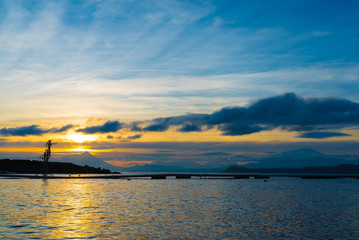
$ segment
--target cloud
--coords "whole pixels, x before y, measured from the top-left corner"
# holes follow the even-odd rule
[[[239,106],[223,108],[210,114],[190,114],[160,118],[142,122],[137,121],[126,124],[118,121],[108,121],[102,125],[87,127],[75,130],[78,132],[89,134],[117,132],[118,130],[126,128],[130,131],[135,132],[163,132],[172,127],[181,132],[199,132],[214,128],[220,131],[222,135],[231,136],[247,135],[264,131],[268,131],[278,128],[289,131],[305,132],[297,137],[304,138],[326,138],[340,136],[350,136],[339,132],[341,129],[359,126],[359,103],[344,99],[334,98],[304,98],[292,93],[285,94],[257,100],[246,107]],[[35,125],[30,126],[13,128],[4,128],[0,130],[0,134],[4,136],[14,135],[18,136],[35,135],[41,135],[48,132],[57,133],[66,131],[75,126],[71,125],[67,125],[60,128],[42,129]],[[142,136],[138,134],[131,137],[128,139],[135,139]]]
[[[137,135],[130,136],[126,139],[138,139],[142,137],[142,135],[140,134],[135,134]]]
[[[21,127],[9,128],[4,128],[0,129],[0,135],[7,136],[20,136],[35,135],[40,136],[46,133],[57,133],[64,132],[68,130],[74,126],[70,124],[60,128],[42,129],[37,125],[25,126]]]
[[[78,129],[75,131],[89,134],[100,133],[104,133],[115,132],[123,128],[124,124],[118,121],[108,121],[102,125],[95,126],[83,128],[84,129]]]
[[[4,136],[18,136],[35,135],[41,135],[45,133],[46,133],[46,131],[38,127],[38,125],[32,125],[30,126],[19,127],[13,128],[3,128],[0,130],[0,134]]]
[[[1,7],[0,40],[1,97],[3,118],[7,121],[22,119],[36,120],[43,117],[55,119],[65,117],[88,119],[90,113],[101,112],[109,119],[117,119],[125,114],[130,119],[143,119],[156,111],[165,114],[179,115],[184,113],[183,109],[191,109],[208,112],[262,95],[267,96],[286,91],[295,91],[301,94],[320,96],[328,94],[356,99],[359,85],[356,46],[356,39],[348,35],[357,36],[357,27],[348,21],[357,16],[355,7],[351,7],[351,15],[346,11],[333,11],[329,19],[334,24],[329,24],[325,21],[315,21],[326,24],[296,29],[286,28],[292,25],[287,22],[303,23],[296,15],[290,15],[282,25],[270,16],[264,15],[253,25],[252,16],[259,17],[255,9],[262,4],[226,5],[230,11],[217,5],[221,2],[185,1],[168,1],[164,2],[130,1],[124,5],[113,1],[44,1],[35,4],[18,1],[8,1]],[[337,23],[347,26],[348,31],[337,31]],[[318,41],[324,40],[327,45],[318,48]],[[333,33],[319,39],[311,36],[318,36]],[[228,12],[237,13],[232,16],[226,16]],[[310,16],[316,19],[317,15],[312,12]],[[304,35],[304,39],[295,37]],[[341,48],[334,47],[340,43]]]
[[[208,120],[209,115],[207,114],[186,114],[188,115],[174,116],[175,117],[157,118],[152,120],[150,125],[141,129],[139,126],[140,122],[136,122],[136,128],[134,128],[138,131],[142,130],[143,131],[148,131],[159,132],[166,131],[171,126],[180,126],[182,127],[178,130],[183,132],[200,131],[202,126],[205,125]]]
[[[60,128],[53,128],[48,131],[55,133],[59,133],[64,132],[74,127],[74,125],[70,124],[65,126],[64,126]]]
[[[227,156],[232,155],[232,154],[225,152],[205,152],[200,155],[205,156],[210,156],[208,157],[217,156]]]
[[[120,142],[125,143],[131,142],[131,140],[133,140],[138,139],[142,137],[142,134],[138,134],[134,135],[126,137],[118,137],[119,140],[120,138]]]
[[[184,124],[179,130],[179,131],[184,132],[191,132],[195,131],[199,132],[203,130],[199,127],[199,126],[191,124]]]
[[[225,124],[218,126],[218,129],[222,131],[222,135],[232,136],[241,135],[246,135],[258,132],[265,130],[270,130],[270,128],[265,128],[258,126],[243,125],[241,124],[232,123],[230,124]]]
[[[162,123],[164,124],[153,124],[148,126],[144,128],[143,127],[143,131],[147,131],[162,132],[167,130],[170,125],[171,124],[166,124]]]
[[[333,98],[304,98],[292,93],[261,99],[251,104],[247,107],[231,107],[223,108],[210,114],[192,114],[163,118],[158,118],[151,121],[152,124],[142,130],[147,131],[164,131],[173,126],[180,126],[177,130],[182,132],[199,131],[203,128],[211,128],[215,127],[222,132],[222,135],[234,136],[250,134],[280,128],[289,131],[308,131],[328,129],[341,129],[345,127],[351,127],[359,125],[359,103],[353,102],[345,99]]]
[[[328,138],[335,137],[352,136],[349,134],[338,132],[307,132],[302,134],[301,133],[298,137],[302,138],[306,138],[323,139]]]

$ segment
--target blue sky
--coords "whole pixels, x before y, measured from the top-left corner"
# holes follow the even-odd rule
[[[8,132],[27,129],[38,130],[39,136],[48,137],[58,129],[71,125],[75,131],[89,127],[103,126],[107,121],[120,123],[143,122],[156,122],[157,118],[181,116],[188,114],[211,114],[225,107],[250,107],[254,102],[292,92],[300,98],[328,98],[345,99],[354,103],[359,102],[359,25],[359,1],[128,1],[37,1],[1,0],[0,5],[0,120],[3,142],[32,141],[38,140],[22,138],[15,141],[10,139]],[[358,121],[344,127],[325,128],[310,132],[300,132],[296,135],[301,142],[306,137],[318,141],[332,139],[356,142]],[[111,136],[107,139],[123,139],[139,141],[149,133],[130,133],[125,136]],[[268,141],[279,141],[280,137],[273,133],[273,139],[265,137]],[[153,141],[164,141],[160,136],[153,136]],[[241,139],[237,141],[259,141],[251,138]],[[178,136],[183,141],[191,141],[183,136]],[[206,141],[219,141],[209,136]]]

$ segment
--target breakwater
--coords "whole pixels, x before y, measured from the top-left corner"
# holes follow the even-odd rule
[[[19,178],[42,179],[69,179],[73,178],[88,179],[134,179],[138,178],[161,179],[169,179],[173,178],[178,179],[251,179],[249,178],[258,179],[268,179],[272,177],[293,177],[305,179],[325,179],[348,178],[359,178],[359,174],[351,175],[327,174],[238,174],[216,173],[145,173],[143,174],[122,174],[90,175],[83,174],[55,175],[51,175],[45,176],[41,175],[21,174],[0,174],[0,177],[5,178]]]

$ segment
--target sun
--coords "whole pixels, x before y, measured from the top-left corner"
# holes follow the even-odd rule
[[[80,133],[72,133],[74,134],[70,134],[66,135],[66,137],[67,139],[78,143],[82,143],[86,141],[94,141],[96,138],[94,136],[88,135],[84,135]]]

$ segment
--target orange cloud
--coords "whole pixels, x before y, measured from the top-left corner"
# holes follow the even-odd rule
[[[201,165],[205,165],[209,162],[207,161],[196,161],[197,164]]]
[[[142,165],[141,166],[146,164],[150,164],[154,161],[135,161],[137,160],[132,161],[128,161],[124,160],[125,161],[117,160],[111,160],[109,161],[104,161],[107,163],[114,165],[118,167],[130,167],[138,165]]]
[[[240,162],[236,162],[237,165],[244,165],[252,163],[257,163],[257,161],[242,161]]]

